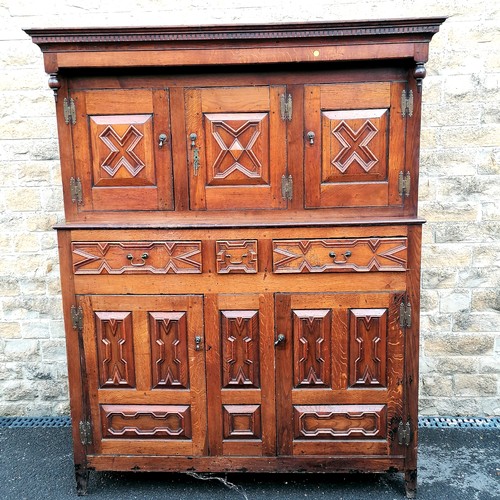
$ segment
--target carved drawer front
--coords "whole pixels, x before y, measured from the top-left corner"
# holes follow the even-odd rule
[[[201,241],[157,241],[153,242],[72,242],[73,269],[75,274],[91,275],[100,274],[196,274],[202,272],[201,247]]]
[[[294,406],[294,439],[319,439],[323,440],[340,439],[372,439],[377,438],[384,439],[386,435],[386,417],[387,409],[385,405],[307,405],[303,406]]]
[[[361,238],[359,239],[341,239],[273,240],[273,273],[307,273],[340,272],[405,271],[407,266],[407,238]]]
[[[256,273],[258,270],[257,240],[220,240],[216,242],[217,270],[218,274],[237,273]]]
[[[162,439],[191,439],[191,417],[189,405],[101,405],[101,411],[102,433],[104,438],[123,438]]]

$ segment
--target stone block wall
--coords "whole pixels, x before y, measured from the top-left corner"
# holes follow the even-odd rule
[[[0,415],[51,415],[68,413],[67,382],[56,239],[52,226],[63,219],[53,94],[48,88],[40,51],[22,31],[22,27],[157,25],[178,24],[279,22],[451,15],[432,41],[424,91],[420,194],[420,214],[429,221],[424,228],[421,375],[420,412],[429,415],[499,415],[500,325],[500,61],[500,18],[497,3],[484,0],[414,0],[318,1],[306,3],[296,0],[228,0],[165,2],[157,0],[43,0],[0,0],[0,209]]]

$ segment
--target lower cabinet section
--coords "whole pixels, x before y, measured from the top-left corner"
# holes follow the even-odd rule
[[[261,457],[304,455],[311,456],[401,456],[403,451],[396,435],[403,413],[404,330],[399,321],[400,307],[405,291],[369,293],[297,293],[118,296],[104,295],[80,296],[79,303],[83,311],[83,339],[92,435],[92,454],[99,454]]]

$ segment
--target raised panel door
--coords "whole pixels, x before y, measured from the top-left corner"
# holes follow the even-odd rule
[[[198,296],[95,296],[80,296],[80,304],[83,309],[83,340],[88,381],[88,392],[93,433],[94,452],[98,454],[114,454],[201,455],[206,453],[206,407],[203,338],[203,319],[202,298]]]
[[[286,171],[286,122],[280,117],[280,98],[285,92],[285,86],[256,86],[258,87],[195,88],[186,90],[185,98],[186,110],[186,143],[188,159],[191,210],[279,209],[288,206],[281,193],[281,180]]]
[[[276,451],[276,427],[274,389],[273,308],[273,298],[272,294],[230,295],[208,295],[206,302],[206,318],[207,380],[210,450],[212,455],[267,456],[274,455]]]
[[[369,293],[276,294],[276,333],[286,338],[276,347],[276,388],[277,412],[280,429],[278,436],[278,455],[396,455],[405,453],[394,438],[403,408],[403,376],[404,336],[398,320],[398,309],[403,292]]]
[[[305,86],[304,108],[306,133],[314,133],[314,140],[306,142],[304,157],[305,172],[306,208],[352,207],[369,206],[377,207],[402,206],[404,200],[398,192],[398,177],[400,171],[405,171],[405,120],[401,114],[400,98],[405,84],[394,82],[376,82],[355,84],[309,85]]]
[[[77,112],[76,122],[73,127],[73,134],[75,165],[75,175],[82,183],[82,203],[77,206],[79,211],[173,210],[173,203],[171,154],[169,144],[170,136],[169,95],[167,90],[137,90],[106,90],[78,91],[71,93]],[[166,139],[160,144],[160,137],[163,133]]]

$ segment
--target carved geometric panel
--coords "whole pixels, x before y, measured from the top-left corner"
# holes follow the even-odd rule
[[[376,127],[368,120],[364,122],[360,128],[356,131],[351,128],[346,121],[342,120],[331,132],[340,143],[342,147],[341,151],[331,160],[332,165],[339,169],[343,174],[351,164],[356,161],[367,173],[379,160],[369,148],[369,144],[378,131]]]
[[[374,181],[387,180],[388,122],[388,109],[370,109],[363,110],[324,111],[322,115],[323,141],[323,152],[324,156],[322,178],[323,183],[333,182]]]
[[[100,312],[95,312],[95,318],[97,349],[99,364],[99,378],[101,387],[122,387],[129,388],[135,386],[135,378],[133,349],[132,326],[132,316],[131,312]]]
[[[338,272],[405,271],[407,266],[407,238],[364,238],[362,239],[325,239],[303,240],[273,240],[273,273],[309,273]]]
[[[259,353],[259,318],[258,311],[252,310],[244,310],[228,311],[220,311],[221,317],[222,365],[223,388],[254,388],[259,387],[260,380]]]
[[[326,308],[321,310],[293,310],[294,354],[294,387],[309,388],[330,386],[331,360],[330,334],[331,330],[331,310]]]
[[[95,115],[89,117],[90,133],[93,162],[93,185],[97,187],[112,186],[116,187],[123,186],[151,186],[156,184],[156,178],[154,164],[153,141],[153,119],[151,114],[143,115]]]
[[[201,248],[201,241],[162,241],[160,242],[72,242],[73,269],[75,274],[165,274],[169,273],[178,274],[202,273]]]
[[[349,379],[350,387],[385,387],[387,378],[386,369],[386,359],[387,319],[388,313],[387,309],[349,309],[349,342],[350,346],[349,361]]]
[[[118,438],[167,439],[190,439],[192,434],[190,407],[186,405],[101,405],[101,414],[102,434],[104,438]]]
[[[382,439],[386,438],[387,405],[307,405],[305,406],[294,406],[294,439],[319,439],[323,440],[340,439]]]
[[[261,412],[260,405],[256,404],[254,405],[223,405],[223,431],[224,439],[262,439],[261,426]]]
[[[231,113],[211,114],[204,114],[205,124],[207,167],[207,185],[257,185],[268,184],[269,156],[269,124],[268,113]]]
[[[153,382],[152,383],[152,388],[184,389],[188,388],[189,383],[188,370],[187,331],[186,312],[149,312],[149,324],[151,340],[151,361]]]
[[[221,274],[234,273],[256,273],[258,269],[257,256],[257,240],[228,240],[224,241],[216,241],[217,268],[217,273]]]

